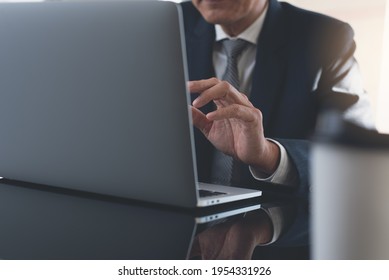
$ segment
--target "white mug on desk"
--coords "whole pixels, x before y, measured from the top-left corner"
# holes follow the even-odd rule
[[[312,170],[312,213],[311,217],[312,235],[312,258],[317,259],[389,259],[389,136],[379,134],[374,131],[365,130],[350,124],[338,127],[333,135],[330,130],[324,133],[324,137],[319,135],[313,146],[311,166]]]

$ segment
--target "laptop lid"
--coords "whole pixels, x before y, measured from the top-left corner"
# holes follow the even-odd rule
[[[188,107],[189,101],[186,84],[185,55],[179,6],[168,2],[150,1],[110,2],[88,3],[72,2],[16,3],[0,4],[0,128],[2,132],[0,143],[0,176],[11,179],[99,193],[179,206],[194,207],[197,201],[195,160],[192,148],[193,138]]]

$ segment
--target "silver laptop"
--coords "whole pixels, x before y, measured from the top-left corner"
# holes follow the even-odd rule
[[[193,134],[189,107],[190,97],[186,86],[187,76],[182,25],[179,6],[170,2],[145,1],[109,2],[57,2],[0,4],[0,176],[10,179],[104,194],[184,207],[206,206],[260,196],[262,191],[209,185],[201,186],[197,181]],[[200,198],[199,189],[207,188],[215,196]]]

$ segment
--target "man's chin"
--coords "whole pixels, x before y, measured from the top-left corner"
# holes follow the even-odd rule
[[[208,12],[205,14],[203,14],[204,19],[209,23],[214,24],[227,25],[232,21],[229,19],[225,17],[227,16],[220,14],[222,13],[216,12]]]

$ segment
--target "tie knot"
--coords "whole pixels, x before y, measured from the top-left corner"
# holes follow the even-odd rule
[[[222,41],[222,44],[224,51],[226,54],[228,58],[236,59],[239,55],[240,56],[243,51],[248,47],[250,43],[244,40],[240,39],[235,40],[227,39]]]

